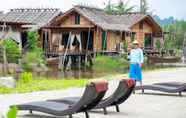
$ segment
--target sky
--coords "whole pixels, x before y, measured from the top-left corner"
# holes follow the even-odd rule
[[[41,8],[47,8],[45,7],[52,8],[59,8],[64,12],[73,7],[73,5],[81,4],[90,5],[96,6],[102,8],[104,7],[104,3],[106,3],[109,1],[107,0],[0,0],[1,2],[0,7],[0,11],[7,11],[12,8],[36,8],[34,7]],[[186,20],[186,0],[147,0],[149,4],[151,11],[153,11],[154,14],[156,14],[162,18],[166,18],[170,16],[172,16],[179,20],[184,19]],[[129,4],[139,6],[140,2],[140,0],[130,0]],[[118,1],[119,0],[110,0],[114,3]]]

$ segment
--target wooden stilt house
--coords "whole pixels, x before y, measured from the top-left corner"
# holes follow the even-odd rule
[[[71,9],[64,13],[64,14],[57,17],[50,22],[50,24],[42,28],[42,33],[44,34],[41,40],[43,49],[49,54],[63,54],[66,52],[106,52],[120,52],[122,49],[123,42],[126,41],[129,43],[136,39],[140,42],[141,47],[148,48],[154,48],[156,39],[162,39],[162,30],[158,23],[156,23],[154,19],[149,15],[146,15],[138,13],[131,13],[123,15],[108,15],[101,9],[84,6],[76,6]]]

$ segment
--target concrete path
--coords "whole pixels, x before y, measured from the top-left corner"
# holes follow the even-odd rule
[[[158,92],[150,91],[146,91],[148,94],[141,95],[141,91],[136,91],[136,94],[133,94],[126,102],[121,105],[120,106],[121,111],[120,113],[116,113],[114,107],[108,108],[109,114],[104,116],[101,110],[95,111],[90,113],[90,117],[93,118],[128,118],[186,118],[186,93],[184,93],[182,98],[176,95],[178,94],[170,94]],[[6,108],[9,105],[13,104],[17,104],[34,101],[40,101],[48,99],[52,99],[71,96],[77,96],[82,94],[84,89],[85,88],[69,88],[69,89],[61,91],[47,91],[30,93],[22,94],[18,94],[0,95],[0,109]],[[145,84],[149,84],[157,82],[172,82],[170,81],[186,82],[186,68],[179,68],[175,69],[170,69],[151,72],[145,72],[143,75],[144,80],[143,83]],[[28,112],[24,112],[20,111],[18,115],[18,118],[60,118],[37,112],[34,112],[34,115],[29,115],[29,113]],[[113,92],[117,86],[118,82],[118,79],[114,79],[116,80],[109,81],[109,91],[106,96],[107,96]],[[74,118],[85,118],[84,113],[74,114]],[[122,76],[118,77],[116,78],[122,78]],[[67,118],[65,117],[59,117],[62,118]]]

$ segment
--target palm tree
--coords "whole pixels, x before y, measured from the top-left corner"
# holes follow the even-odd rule
[[[109,0],[107,5],[106,5],[105,9],[104,9],[106,13],[111,15],[115,14],[120,15],[125,14],[129,12],[132,12],[135,7],[136,6],[129,6],[129,0],[125,2],[121,0],[117,1],[119,2],[115,4],[115,5],[111,3],[111,0]]]
[[[107,3],[105,8],[104,9],[106,13],[110,15],[114,14],[114,6],[115,5],[111,4],[111,0],[109,0],[108,3]]]
[[[147,0],[140,0],[140,12],[144,14],[150,13],[149,12],[150,8],[148,3]]]
[[[120,15],[128,13],[133,11],[135,7],[136,6],[129,6],[129,0],[125,2],[121,0],[119,0],[119,1],[115,7],[115,10],[116,14]]]

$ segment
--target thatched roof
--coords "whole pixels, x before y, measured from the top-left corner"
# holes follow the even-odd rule
[[[0,20],[3,16],[4,17],[3,11],[2,13],[0,10]]]
[[[82,6],[78,5],[79,6],[76,6],[62,15],[62,16],[58,18],[60,20],[65,17],[70,13],[74,11],[77,12],[88,19],[89,20],[96,25],[106,30],[126,31],[130,31],[131,30],[130,28],[135,24],[147,17],[152,20],[153,24],[160,28],[161,29],[160,27],[153,19],[150,15],[146,15],[138,13],[131,13],[123,15],[110,15],[106,14],[104,10],[102,9],[95,8],[86,6]],[[58,21],[57,19],[55,22]]]
[[[12,9],[2,17],[0,17],[0,21],[13,22],[17,22],[17,23],[21,22],[28,23],[32,23],[36,25],[38,27],[44,26],[45,25],[50,22],[50,21],[61,13],[59,9],[34,9],[27,8],[23,9]]]

